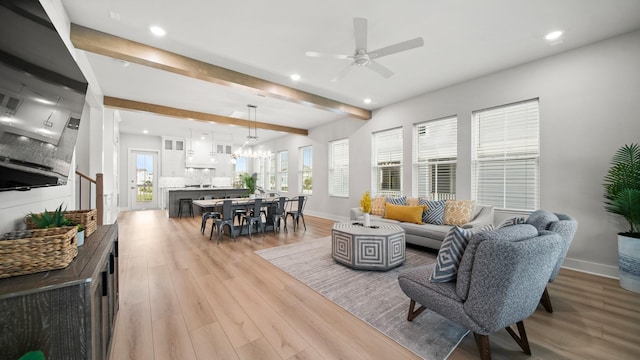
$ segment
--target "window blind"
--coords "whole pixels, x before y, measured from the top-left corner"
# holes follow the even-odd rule
[[[329,144],[329,196],[345,197],[349,197],[349,139],[344,139],[340,140],[332,141]]]
[[[254,162],[254,168],[258,170],[255,172],[257,176],[256,182],[256,186],[265,189],[266,169],[265,165],[266,159],[262,158],[256,158]]]
[[[457,137],[457,117],[449,117],[442,119],[416,124],[414,128],[415,146],[413,180],[414,195],[436,199],[455,199],[456,187]]]
[[[402,195],[402,163],[403,151],[402,128],[396,128],[373,134],[374,158],[373,170],[374,174],[373,178],[374,182],[373,186],[376,190],[377,195]]]
[[[276,187],[276,158],[275,154],[273,154],[267,159],[268,163],[267,171],[268,173],[268,183],[266,187],[266,189],[271,191],[275,191]]]
[[[474,112],[473,117],[472,172],[472,196],[480,203],[504,209],[527,210],[534,210],[538,208],[539,200],[539,106],[538,99],[537,99]]]
[[[278,167],[279,165],[278,172],[278,192],[288,192],[288,151],[279,151],[278,154]]]
[[[299,180],[300,192],[304,194],[312,194],[312,159],[313,161],[312,153],[312,149],[311,145],[306,147],[301,147],[299,150],[299,174],[300,172]]]

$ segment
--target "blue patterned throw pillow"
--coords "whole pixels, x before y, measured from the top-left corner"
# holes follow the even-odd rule
[[[465,249],[474,232],[470,230],[463,229],[455,225],[446,235],[438,253],[436,265],[431,277],[431,282],[447,282],[454,281],[457,276],[457,271]]]
[[[406,196],[401,196],[395,197],[387,196],[386,198],[386,202],[395,205],[406,205]]]
[[[420,205],[426,205],[427,209],[423,212],[422,221],[425,223],[437,225],[442,225],[444,221],[444,213],[446,202],[445,200],[428,200],[420,197],[419,202]]]
[[[459,266],[466,248],[473,235],[477,232],[493,229],[493,225],[487,225],[481,229],[474,231],[470,229],[465,229],[455,226],[446,234],[436,260],[436,265],[431,276],[431,282],[450,282],[456,280]]]
[[[497,226],[497,230],[504,227],[516,225],[521,224],[525,224],[525,220],[526,221],[524,217],[514,217],[506,219]]]

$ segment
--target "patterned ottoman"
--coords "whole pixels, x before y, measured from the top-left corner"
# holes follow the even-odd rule
[[[389,223],[371,221],[371,227],[365,227],[355,222],[339,222],[334,224],[332,230],[332,257],[338,262],[355,269],[376,270],[388,270],[402,264],[405,259],[405,231],[400,226]]]

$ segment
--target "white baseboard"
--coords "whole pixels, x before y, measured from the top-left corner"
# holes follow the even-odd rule
[[[349,218],[347,217],[338,216],[334,214],[331,214],[320,212],[308,210],[303,213],[316,217],[318,217],[328,219],[336,221],[349,221]]]
[[[619,279],[619,271],[617,266],[614,266],[591,262],[583,260],[569,258],[565,258],[564,262],[562,267],[565,268],[578,271],[592,274],[606,277],[610,278]]]

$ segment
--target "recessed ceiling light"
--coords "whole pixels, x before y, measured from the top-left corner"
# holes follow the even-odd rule
[[[131,64],[129,62],[121,59],[114,59],[114,61],[115,61],[123,67],[127,67]]]
[[[153,25],[149,27],[149,30],[155,35],[159,37],[165,36],[166,34],[166,30],[165,30],[159,26]]]
[[[146,130],[143,130],[144,135],[145,134],[148,134],[148,130],[144,129]]]
[[[363,100],[365,104],[370,104],[372,101],[372,99],[368,98],[366,98]]]
[[[545,35],[545,39],[549,41],[553,41],[559,39],[563,34],[563,32],[559,30],[557,31],[553,31]]]
[[[299,74],[293,74],[290,76],[291,80],[295,81],[299,81],[301,77]]]

